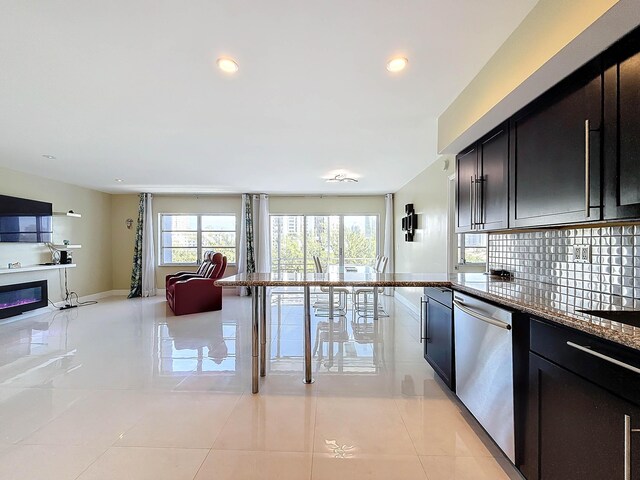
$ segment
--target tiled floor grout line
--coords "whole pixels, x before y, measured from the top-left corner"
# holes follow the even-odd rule
[[[193,480],[195,480],[200,472],[203,466],[211,454],[212,450],[212,448],[210,448],[206,455],[204,457],[198,468],[195,473],[192,479]]]
[[[427,480],[429,480],[429,477],[423,464],[421,460],[414,440],[408,428],[407,427],[406,422],[399,407],[397,398],[392,398],[392,399],[397,410],[401,420],[414,449],[415,455],[424,473]]]
[[[70,410],[73,405],[80,401],[86,399],[90,394],[91,396],[92,391],[87,391],[89,392],[75,400],[58,414],[50,419],[45,423],[33,431],[29,433],[20,440],[14,443],[16,445],[42,445],[40,444],[24,443],[28,438],[34,435],[60,417],[65,413]],[[77,390],[83,390],[82,388]]]

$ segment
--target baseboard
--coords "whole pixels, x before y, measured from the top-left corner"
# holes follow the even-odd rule
[[[124,290],[112,290],[100,292],[80,297],[79,298],[79,302],[92,301],[98,301],[98,300],[114,296],[127,296],[130,291],[122,289]]]
[[[420,312],[419,307],[402,295],[397,289],[395,292],[395,299],[406,307],[407,307],[410,312],[415,318],[420,319]]]

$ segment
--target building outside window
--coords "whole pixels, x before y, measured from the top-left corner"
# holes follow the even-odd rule
[[[457,257],[457,266],[483,266],[486,264],[488,251],[487,246],[488,234],[458,234]]]
[[[219,252],[226,256],[228,264],[235,264],[237,251],[236,244],[236,216],[232,214],[193,214],[173,213],[171,214],[160,214],[160,240],[159,244],[160,254],[160,265],[195,265],[201,263],[205,251],[212,250]]]

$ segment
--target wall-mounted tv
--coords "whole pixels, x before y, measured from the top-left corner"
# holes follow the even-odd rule
[[[43,243],[52,241],[52,204],[50,203],[2,195],[0,195],[0,242],[10,242]]]

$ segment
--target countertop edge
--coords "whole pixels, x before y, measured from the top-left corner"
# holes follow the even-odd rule
[[[515,300],[507,296],[487,292],[481,289],[475,288],[471,285],[452,280],[446,281],[430,280],[379,280],[375,282],[377,287],[447,287],[498,303],[512,309],[536,316],[550,321],[594,336],[618,344],[636,351],[640,351],[640,338],[621,331],[615,330],[591,323],[568,312],[564,313],[555,309],[551,310],[525,302]],[[314,287],[330,285],[326,280],[284,280],[275,282],[255,280],[234,280],[227,283],[223,278],[214,283],[218,286],[278,287],[301,286],[307,285]],[[370,280],[338,281],[329,282],[331,287],[372,287]]]
[[[640,339],[634,340],[636,338],[627,334],[597,325],[588,323],[585,320],[575,317],[568,313],[564,314],[557,311],[550,311],[540,307],[533,306],[529,303],[519,302],[504,296],[494,294],[479,290],[467,285],[461,284],[454,281],[450,283],[453,289],[468,293],[487,300],[493,301],[502,305],[566,326],[624,346],[640,352]]]

